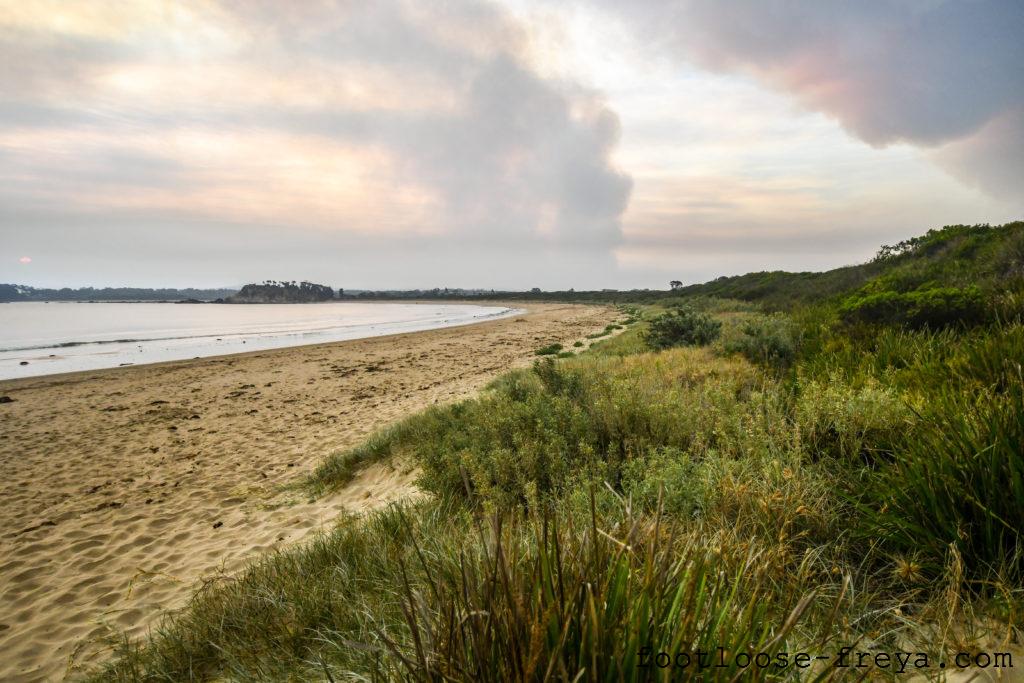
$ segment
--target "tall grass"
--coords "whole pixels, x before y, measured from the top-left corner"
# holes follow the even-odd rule
[[[924,428],[902,449],[896,463],[876,475],[870,490],[875,503],[870,518],[870,531],[908,552],[919,552],[932,559],[934,571],[951,546],[957,549],[972,576],[1001,575],[1017,580],[1024,578],[1024,554],[1020,545],[1024,529],[1024,379],[1017,364],[1015,376],[1008,376],[1004,387],[983,389],[976,395],[948,392],[932,398]]]
[[[497,519],[481,534],[482,541],[460,556],[458,575],[432,575],[429,594],[405,586],[403,609],[413,645],[389,644],[411,680],[470,680],[483,681],[535,680],[638,681],[665,678],[697,680],[763,680],[780,677],[780,669],[751,667],[755,655],[772,661],[795,640],[794,630],[810,605],[813,594],[777,599],[766,576],[764,557],[753,546],[730,568],[693,535],[679,535],[675,524],[663,519],[634,516],[627,510],[607,532],[595,512],[587,522],[559,520],[546,515],[509,526]],[[667,654],[674,666],[659,668]]]
[[[777,680],[788,673],[780,668],[759,668],[735,655],[775,654],[796,648],[824,647],[835,631],[821,615],[837,607],[816,600],[812,590],[779,595],[771,554],[756,543],[712,548],[667,516],[634,513],[625,501],[591,495],[585,508],[568,506],[531,515],[505,513],[472,520],[458,509],[437,500],[378,512],[358,523],[350,521],[301,549],[265,558],[238,578],[203,590],[181,616],[164,622],[144,648],[125,647],[118,659],[91,677],[99,681],[287,680],[368,678],[424,680],[653,680],[666,676],[696,680]],[[660,670],[649,653],[685,653],[693,659],[689,668]],[[697,652],[715,653],[715,668],[700,669]],[[813,611],[820,613],[816,625],[806,621]]]
[[[928,331],[910,331],[897,328],[874,330],[860,338],[843,333],[833,333],[818,337],[816,351],[800,361],[801,374],[808,376],[837,376],[849,385],[858,385],[868,381],[879,382],[897,391],[913,393],[923,397],[941,393],[945,390],[973,393],[981,388],[1004,384],[1012,373],[1014,364],[1019,364],[1024,357],[1024,324],[1013,323],[995,325],[968,333],[952,330]]]

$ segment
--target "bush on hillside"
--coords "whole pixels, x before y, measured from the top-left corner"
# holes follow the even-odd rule
[[[851,386],[836,372],[823,379],[801,379],[793,410],[793,420],[803,447],[811,458],[820,459],[828,457],[841,460],[858,459],[866,465],[875,466],[882,461],[891,461],[895,452],[904,442],[904,438],[913,426],[913,413],[897,391],[868,376],[861,386]]]
[[[901,325],[916,329],[936,329],[953,326],[972,326],[982,322],[988,317],[981,290],[976,285],[962,288],[950,287],[933,287],[906,292],[886,291],[850,296],[839,308],[840,319],[847,324],[892,325]]]
[[[742,327],[740,336],[729,341],[725,346],[728,352],[741,354],[751,361],[765,366],[778,368],[789,367],[796,359],[798,348],[798,333],[794,324],[789,318],[781,315],[759,316],[746,322]]]
[[[535,350],[535,355],[540,356],[553,355],[557,354],[563,350],[563,346],[558,343],[554,343]]]
[[[646,337],[647,344],[653,349],[663,349],[679,346],[704,346],[717,339],[721,331],[721,323],[710,316],[696,311],[689,307],[681,306],[659,316],[651,321]]]

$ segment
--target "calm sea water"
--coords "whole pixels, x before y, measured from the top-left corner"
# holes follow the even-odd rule
[[[21,302],[0,304],[0,379],[133,365],[353,339],[459,325],[515,314],[518,310],[501,307],[454,304],[353,303],[246,305],[131,303],[51,303]]]

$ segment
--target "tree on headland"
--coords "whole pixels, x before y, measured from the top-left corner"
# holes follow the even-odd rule
[[[670,281],[670,289],[672,290],[676,290],[682,287],[682,282],[678,280],[674,280]]]
[[[247,284],[237,294],[226,299],[226,303],[308,303],[326,301],[334,299],[334,290],[328,286],[307,282],[265,280],[262,284]]]

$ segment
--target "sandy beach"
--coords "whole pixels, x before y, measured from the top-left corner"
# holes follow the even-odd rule
[[[366,510],[415,493],[415,473],[404,467],[370,466],[345,491],[314,501],[284,486],[300,479],[329,454],[356,444],[369,433],[424,406],[466,398],[504,370],[532,362],[534,349],[556,341],[567,345],[601,329],[617,315],[607,306],[531,305],[524,315],[462,327],[230,356],[0,382],[0,395],[12,399],[0,405],[0,493],[0,681],[63,680],[106,656],[119,632],[142,637],[164,610],[182,606],[197,583],[229,574],[260,553],[293,543],[328,524],[342,511]]]

